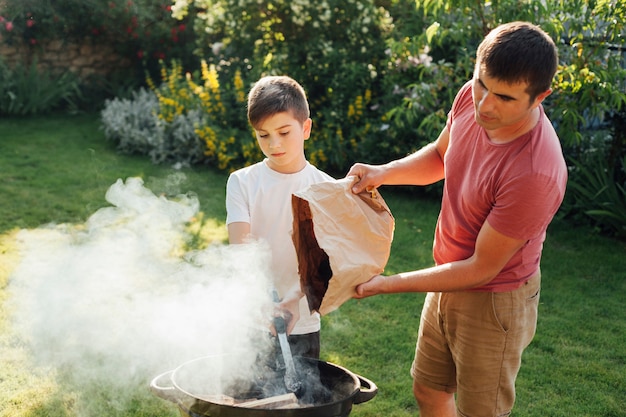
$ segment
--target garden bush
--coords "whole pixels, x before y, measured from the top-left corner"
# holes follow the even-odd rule
[[[145,70],[157,75],[160,59],[177,59],[190,67],[195,64],[192,53],[195,34],[185,20],[179,21],[171,18],[171,3],[166,0],[159,1],[147,0],[75,0],[53,1],[27,0],[5,0],[0,3],[0,41],[12,45],[25,45],[34,57],[39,52],[44,52],[51,42],[71,43],[112,46],[114,53],[130,64],[113,70],[106,77],[93,75],[80,80],[79,87],[84,93],[80,107],[88,110],[101,109],[104,99],[127,90],[130,85],[134,89],[145,83]],[[30,58],[25,56],[23,65],[30,65]],[[45,76],[43,69],[40,76]]]
[[[386,10],[372,1],[351,1],[328,0],[319,2],[278,0],[270,3],[253,0],[234,1],[178,0],[173,8],[173,16],[184,19],[190,12],[194,17],[194,27],[198,42],[197,54],[215,65],[221,76],[231,79],[238,70],[246,82],[246,88],[263,75],[286,74],[300,82],[307,92],[314,124],[312,139],[307,144],[309,159],[322,169],[343,172],[348,164],[359,158],[359,145],[367,135],[375,135],[381,124],[382,107],[379,102],[383,94],[381,82],[386,64],[385,41],[391,28],[391,20]]]
[[[176,59],[189,61],[194,40],[193,28],[187,26],[187,21],[178,21],[171,18],[171,2],[164,0],[160,1],[146,0],[65,0],[60,2],[33,0],[4,0],[0,6],[0,30],[4,41],[9,43],[22,42],[35,46],[47,40],[80,41],[88,39],[96,43],[105,43],[114,45],[117,52],[136,63],[151,67],[158,67],[158,61],[164,59]]]
[[[446,1],[417,1],[418,10],[436,22],[427,24],[413,16],[395,24],[399,33],[416,36],[393,37],[391,50],[402,68],[410,68],[417,83],[404,82],[403,104],[388,111],[391,118],[389,137],[407,138],[412,134],[423,144],[433,139],[445,120],[445,113],[452,103],[453,95],[461,84],[471,76],[474,64],[473,55],[476,47],[485,34],[500,23],[515,20],[527,20],[538,24],[554,38],[559,50],[560,63],[553,85],[553,94],[546,99],[545,107],[559,134],[570,170],[570,187],[561,214],[577,221],[590,218],[602,231],[624,236],[626,204],[624,196],[626,139],[623,133],[626,106],[626,3],[618,1],[597,2],[584,0],[557,3],[530,1],[522,8],[517,0],[486,3],[463,0]],[[440,110],[434,113],[430,105]]]
[[[215,71],[219,84],[219,99],[213,90],[212,97],[223,105],[226,114],[213,113],[187,90],[155,85],[152,90],[161,94],[158,111],[164,124],[173,123],[163,116],[174,109],[179,116],[196,111],[201,113],[189,119],[178,119],[177,123],[191,123],[204,149],[201,161],[229,170],[254,162],[260,158],[246,124],[243,100],[238,100],[261,75],[286,73],[302,83],[309,96],[314,128],[306,149],[310,162],[331,173],[341,175],[356,161],[382,163],[408,154],[436,138],[441,129],[457,89],[473,75],[475,48],[487,32],[502,22],[526,19],[538,24],[555,39],[560,52],[560,63],[551,95],[544,105],[561,139],[574,178],[581,172],[575,164],[601,141],[607,145],[595,156],[601,160],[590,169],[612,168],[595,174],[622,175],[620,164],[626,153],[623,136],[613,127],[626,102],[626,69],[624,63],[626,8],[625,2],[580,0],[554,3],[530,0],[520,7],[520,1],[476,2],[470,0],[428,1],[392,0],[382,1],[331,0],[312,2],[307,0],[263,2],[250,0],[177,0],[172,7],[173,17],[193,23],[197,41],[195,51],[199,63],[203,61]],[[176,70],[159,82],[186,85],[193,72]],[[582,198],[565,204],[580,213],[590,213],[589,200]],[[597,140],[601,132],[610,132]]]
[[[180,62],[173,61],[169,67],[162,62],[158,83],[148,76],[147,83],[150,89],[141,89],[130,98],[108,100],[101,114],[102,125],[106,138],[115,142],[119,151],[126,153],[148,154],[154,163],[167,163],[188,165],[199,164],[211,164],[222,170],[230,170],[258,161],[262,155],[257,149],[253,135],[247,126],[243,82],[237,74],[231,87],[221,84],[216,69],[202,60],[200,72],[184,74]]]

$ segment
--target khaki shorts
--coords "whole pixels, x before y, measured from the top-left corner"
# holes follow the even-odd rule
[[[416,382],[436,390],[456,393],[458,416],[509,416],[515,400],[515,380],[521,364],[522,353],[535,335],[540,287],[540,274],[536,274],[517,290],[503,293],[479,292],[428,293],[423,307],[414,361],[410,372]]]

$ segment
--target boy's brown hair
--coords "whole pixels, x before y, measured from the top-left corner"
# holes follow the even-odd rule
[[[248,94],[248,109],[247,114],[249,123],[255,128],[268,117],[278,113],[285,112],[291,113],[293,117],[301,123],[304,123],[310,116],[310,111],[305,91],[299,83],[287,76],[266,76],[257,81]]]

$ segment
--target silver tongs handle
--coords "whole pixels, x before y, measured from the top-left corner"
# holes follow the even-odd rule
[[[286,331],[286,324],[285,319],[281,316],[276,316],[274,319],[274,325],[280,345],[283,358],[285,365],[285,374],[284,378],[286,389],[297,394],[302,386],[300,381],[298,379],[289,343],[288,343]],[[280,302],[277,291],[273,288],[272,293],[273,302],[277,303]]]

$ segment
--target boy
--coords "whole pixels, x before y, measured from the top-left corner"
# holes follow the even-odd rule
[[[280,307],[292,315],[287,324],[287,331],[293,355],[318,359],[320,348],[320,319],[317,313],[311,314],[307,301],[300,289],[296,254],[291,235],[293,221],[291,199],[293,193],[312,184],[334,179],[309,163],[306,159],[304,151],[304,142],[309,139],[312,125],[307,98],[303,88],[294,80],[286,76],[267,76],[259,80],[248,94],[248,119],[255,132],[258,144],[265,156],[265,160],[233,172],[228,179],[226,192],[227,226],[230,244],[244,243],[250,239],[262,239],[268,242],[272,253],[271,269],[274,279],[274,284],[282,300]]]

